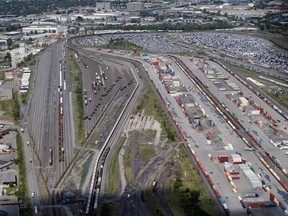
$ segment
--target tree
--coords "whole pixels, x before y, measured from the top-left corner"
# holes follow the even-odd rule
[[[11,38],[8,38],[7,40],[7,44],[8,48],[12,47],[12,44],[13,42]]]
[[[77,16],[76,19],[77,22],[82,22],[84,20],[83,17],[79,16]]]
[[[4,58],[6,61],[11,62],[11,54],[8,52],[7,52]]]
[[[200,192],[197,190],[192,190],[190,193],[190,202],[192,206],[197,206],[198,202],[199,202]]]

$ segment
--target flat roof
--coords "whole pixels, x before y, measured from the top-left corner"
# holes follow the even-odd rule
[[[12,32],[6,32],[5,35],[14,35],[21,34],[21,32],[14,31]]]

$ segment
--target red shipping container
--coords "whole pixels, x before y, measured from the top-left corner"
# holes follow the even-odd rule
[[[233,164],[242,164],[242,160],[241,162],[233,162]]]
[[[259,208],[265,208],[265,203],[264,202],[260,202],[259,204]]]
[[[218,159],[220,163],[228,162],[229,160],[228,156],[226,155],[220,155],[219,154]]]
[[[241,173],[239,172],[230,172],[230,175],[239,175]]]
[[[275,199],[275,195],[274,194],[270,192],[270,201],[273,201]]]
[[[259,203],[257,202],[248,202],[247,205],[248,206],[252,208],[258,208],[259,207]]]
[[[240,179],[240,176],[232,176],[230,177],[234,180],[236,180]]]

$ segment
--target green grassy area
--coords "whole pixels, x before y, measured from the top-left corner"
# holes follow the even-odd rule
[[[125,176],[128,184],[131,184],[132,180],[132,168],[130,167],[125,167]]]
[[[288,96],[287,92],[286,94],[281,94],[275,93],[271,91],[270,92],[268,88],[262,88],[264,89],[260,89],[268,95],[278,103],[282,105],[287,111],[288,109]]]
[[[183,149],[184,148],[180,148],[179,156],[180,160],[179,161],[182,167],[182,173],[178,173],[177,177],[173,184],[174,185],[168,185],[170,184],[165,185],[165,196],[171,208],[175,215],[179,216],[198,215],[217,215],[217,212],[213,206],[211,200],[202,184],[201,180]],[[170,192],[171,187],[173,187],[173,192]]]
[[[0,117],[1,121],[2,120],[12,121],[17,123],[19,121],[20,117],[20,107],[18,99],[18,96],[16,92],[13,92],[13,98],[10,100],[6,100],[0,101],[0,108],[3,112],[3,116]]]
[[[125,174],[126,180],[128,184],[131,184],[132,180],[132,171],[131,164],[135,164],[134,163],[135,158],[131,156],[133,156],[133,150],[134,146],[133,144],[129,142],[127,148],[126,147],[125,153],[123,157],[123,161],[125,169]],[[132,135],[130,134],[129,134],[130,136]]]
[[[118,157],[121,149],[126,140],[126,137],[121,137],[120,141],[116,150],[115,154],[113,155],[111,168],[109,178],[109,195],[112,196],[116,193],[116,190],[117,184],[119,181],[119,159]]]
[[[15,195],[18,190],[18,186],[14,186],[10,187],[11,186],[3,188],[4,191],[5,189],[6,193],[4,194],[9,195]]]
[[[109,41],[108,44],[102,45],[101,48],[115,49],[130,50],[141,52],[142,50],[143,52],[143,48],[137,45],[127,41],[123,39],[113,39]]]
[[[17,131],[16,137],[17,151],[18,156],[16,160],[16,163],[19,167],[19,177],[18,190],[16,193],[16,194],[19,199],[19,200],[24,201],[26,205],[26,209],[21,209],[20,211],[20,215],[33,215],[33,210],[32,212],[31,204],[29,196],[29,190],[28,192],[26,173],[25,158],[23,146],[23,142],[20,133]]]
[[[17,67],[30,67],[34,65],[35,65],[36,61],[36,59],[34,55],[32,54],[27,55],[29,56],[24,57],[24,60],[17,64]]]
[[[12,122],[13,118],[13,113],[14,105],[13,100],[2,100],[4,101],[0,101],[0,107],[3,112],[3,116],[0,118],[3,120],[11,120]]]
[[[0,71],[0,80],[4,80],[5,78],[5,73],[2,71]]]
[[[27,102],[28,96],[28,92],[24,92],[20,94],[21,103],[22,103],[26,104]]]
[[[149,144],[141,144],[143,143],[139,144],[139,147],[141,160],[146,161],[148,160],[155,155],[155,150],[153,145]]]
[[[69,58],[69,64],[70,62],[72,76],[73,84],[73,89],[74,89],[73,93],[73,97],[75,104],[76,127],[76,139],[81,142],[84,140],[85,136],[84,126],[83,117],[84,113],[83,106],[82,87],[83,86],[82,81],[82,74],[81,70],[73,56],[71,54]]]
[[[154,116],[155,119],[160,122],[161,125],[164,130],[167,134],[168,139],[173,142],[174,141],[178,141],[179,139],[176,133],[172,127],[168,119],[159,103],[151,89],[148,89],[148,90],[144,95],[141,101],[137,107],[136,110],[136,112],[141,112],[144,108],[145,110],[144,115],[150,116]]]
[[[155,138],[156,136],[157,131],[156,130],[148,129],[149,130],[145,130],[144,133],[148,136],[152,138]]]

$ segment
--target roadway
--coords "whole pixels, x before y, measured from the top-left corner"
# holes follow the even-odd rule
[[[25,129],[23,133],[21,133],[23,144],[23,149],[25,157],[26,172],[28,188],[28,194],[31,200],[31,205],[36,216],[40,205],[41,204],[47,200],[43,197],[44,191],[42,190],[44,189],[39,186],[42,181],[42,179],[40,175],[40,170],[38,164],[35,159],[33,149],[30,148],[30,144],[27,143],[30,142],[29,135]],[[35,209],[36,207],[37,211]]]

